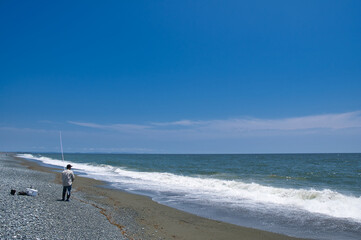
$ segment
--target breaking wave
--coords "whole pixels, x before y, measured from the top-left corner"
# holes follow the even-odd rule
[[[75,170],[84,174],[91,178],[107,181],[113,184],[120,184],[134,190],[174,193],[184,198],[198,200],[206,200],[215,204],[226,204],[234,206],[241,206],[245,201],[250,202],[302,210],[317,214],[324,214],[336,218],[345,218],[359,222],[361,222],[361,197],[345,195],[328,189],[321,190],[309,189],[295,189],[266,186],[255,183],[247,183],[237,180],[226,180],[203,177],[184,176],[169,173],[153,172],[140,172],[109,165],[94,165],[83,163],[68,162],[73,165]],[[64,167],[63,161],[42,156],[37,156],[30,154],[18,154],[17,156],[23,158],[37,160],[46,164]]]

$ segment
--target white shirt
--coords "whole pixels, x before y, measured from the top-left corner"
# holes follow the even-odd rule
[[[62,172],[62,180],[63,186],[71,186],[73,181],[74,181],[75,177],[73,171],[68,169],[67,169]]]

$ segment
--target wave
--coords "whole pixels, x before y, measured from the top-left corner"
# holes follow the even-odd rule
[[[83,173],[92,178],[126,186],[130,189],[171,193],[175,193],[183,198],[203,201],[206,200],[214,204],[218,204],[232,206],[244,206],[245,202],[257,203],[294,209],[305,210],[312,213],[319,214],[323,214],[337,218],[347,218],[361,223],[361,197],[351,196],[346,195],[327,189],[322,190],[308,189],[293,189],[265,186],[255,183],[247,183],[237,180],[225,180],[199,176],[197,177],[185,176],[168,173],[152,172],[142,172],[132,171],[128,169],[106,165],[94,165],[83,163],[68,162],[73,165],[75,170]],[[42,156],[37,156],[30,154],[17,154],[18,157],[37,160],[47,164],[65,167],[63,161]]]

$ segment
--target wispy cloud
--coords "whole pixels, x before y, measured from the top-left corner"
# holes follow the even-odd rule
[[[345,151],[350,152],[360,152],[359,144],[361,136],[361,111],[336,114],[329,114],[273,119],[265,119],[248,117],[229,119],[201,120],[190,120],[184,119],[171,122],[163,121],[138,124],[130,123],[104,124],[99,123],[71,121],[67,123],[78,128],[65,126],[62,131],[67,151],[94,152],[203,152],[323,152]],[[43,151],[42,149],[34,150],[40,146],[44,146],[44,151],[59,151],[59,131],[52,129],[19,128],[0,125],[0,150],[7,151]]]
[[[361,128],[361,111],[356,111],[352,112],[337,114],[329,114],[277,119],[242,118],[218,120],[198,121],[186,120],[182,120],[171,122],[155,122],[144,124],[108,124],[110,125],[91,123],[78,122],[70,121],[69,123],[76,125],[85,127],[124,132],[163,134],[201,134],[212,135],[213,133],[219,135],[238,135],[246,132],[249,134],[253,132],[284,132],[306,131],[311,132],[310,130],[336,130],[354,128]]]
[[[108,130],[125,131],[137,131],[141,130],[148,129],[151,127],[146,125],[128,124],[115,124],[105,125],[93,123],[81,122],[69,121],[70,124],[86,127],[100,129]]]
[[[151,125],[156,126],[184,126],[188,127],[189,126],[202,125],[206,122],[204,121],[200,121],[182,120],[178,120],[180,121],[168,122],[155,122],[151,123]]]
[[[267,119],[247,118],[224,120],[220,120],[206,121],[201,124],[197,121],[194,125],[201,125],[208,128],[212,129],[225,130],[235,131],[240,130],[240,131],[247,130],[277,130],[290,131],[295,130],[318,129],[332,129],[355,128],[361,127],[361,112],[349,112],[351,113],[334,114],[330,114],[300,117],[279,119]]]

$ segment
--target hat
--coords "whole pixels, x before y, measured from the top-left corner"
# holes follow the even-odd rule
[[[73,166],[70,164],[69,164],[65,167],[70,168]]]

